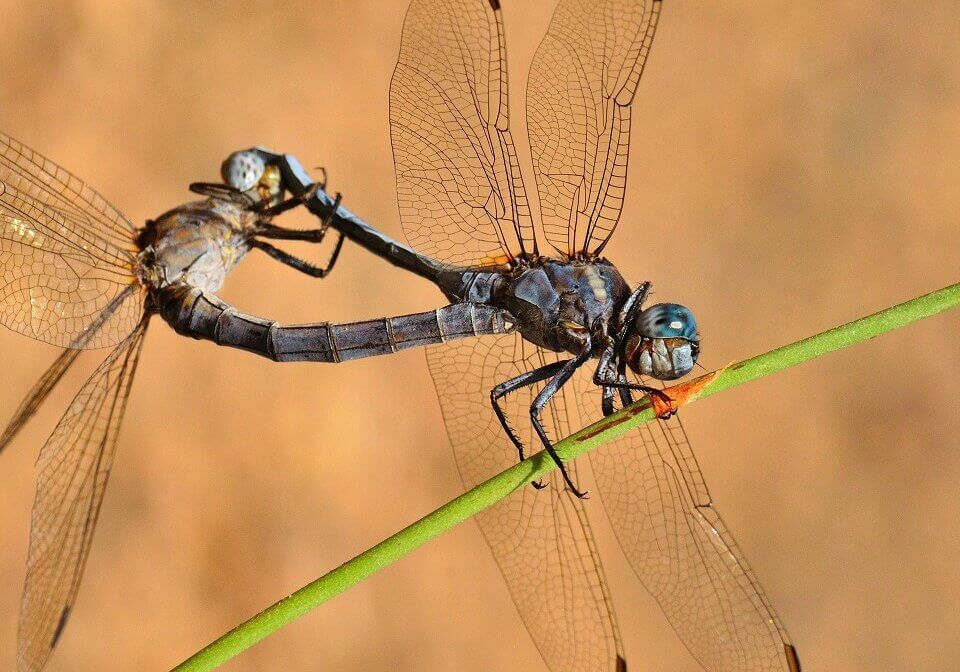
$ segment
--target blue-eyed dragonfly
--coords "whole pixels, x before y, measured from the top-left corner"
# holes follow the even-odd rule
[[[230,157],[246,183],[206,189],[219,201],[249,203],[238,197],[271,174],[326,222],[318,231],[290,234],[262,220],[256,227],[271,237],[319,240],[328,226],[394,264],[434,281],[452,304],[432,312],[342,325],[322,323],[289,327],[239,313],[215,297],[216,284],[144,272],[151,235],[137,235],[131,259],[118,264],[96,261],[129,281],[137,316],[156,310],[181,333],[246,349],[279,360],[339,361],[432,344],[428,357],[463,480],[469,486],[513,462],[526,446],[543,445],[632,400],[631,389],[657,394],[641,376],[670,380],[688,371],[699,354],[695,323],[688,309],[671,304],[642,309],[648,282],[631,291],[615,267],[600,256],[618,220],[625,187],[632,99],[651,45],[662,2],[561,2],[531,69],[528,122],[541,207],[540,231],[535,231],[509,128],[502,18],[495,0],[414,0],[405,23],[400,59],[391,86],[391,123],[404,228],[418,253],[378,233],[315,187],[293,158],[253,149]],[[784,628],[714,507],[680,422],[675,416],[602,448],[590,457],[598,490],[627,558],[695,658],[708,670],[799,670],[798,658]],[[552,670],[623,670],[626,666],[623,647],[573,465],[562,465],[559,474],[485,512],[478,519],[525,623]],[[72,447],[94,482],[74,497],[90,505],[67,539],[36,541],[48,555],[76,561],[28,573],[27,595],[44,580],[52,597],[39,624],[24,619],[20,649],[35,670],[49,654],[73,602],[143,328],[140,318],[77,397],[61,426],[94,426],[93,441]],[[22,407],[13,426],[27,417],[60,377],[58,360]],[[79,189],[111,225],[123,219],[80,184],[70,191],[70,204]],[[247,242],[302,270],[319,271],[250,235]],[[103,331],[126,297],[103,318],[90,320],[87,331]],[[68,445],[56,430],[48,454]],[[281,207],[272,203],[259,216],[265,220]],[[43,469],[40,480],[61,468]]]
[[[511,464],[530,446],[543,445],[560,468],[536,489],[521,491],[476,517],[521,615],[548,666],[555,672],[626,669],[625,655],[574,464],[563,464],[552,451],[551,442],[632,401],[634,391],[659,395],[652,382],[677,378],[691,371],[699,352],[696,322],[688,309],[672,303],[642,308],[650,283],[631,288],[603,253],[619,221],[626,188],[632,102],[652,44],[662,5],[660,0],[561,0],[532,64],[527,87],[527,124],[540,209],[540,225],[535,227],[510,128],[503,24],[498,0],[412,0],[404,25],[400,54],[390,87],[390,123],[402,224],[413,249],[383,235],[315,189],[295,159],[254,149],[280,170],[292,192],[345,237],[395,265],[433,282],[451,304],[437,311],[344,325],[317,324],[288,327],[243,314],[193,288],[170,288],[171,309],[160,312],[178,331],[280,360],[344,361],[428,344],[427,358],[462,479],[469,488]],[[709,671],[798,671],[801,665],[787,632],[712,501],[680,419],[671,416],[589,454],[595,484],[626,557],[694,658]]]

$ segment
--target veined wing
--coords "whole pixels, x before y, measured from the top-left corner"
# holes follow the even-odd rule
[[[0,437],[0,452],[7,446],[36,412],[49,394],[74,362],[81,350],[65,348],[43,375],[37,381],[22,401]]]
[[[9,443],[36,412],[66,372],[72,366],[80,352],[109,320],[128,298],[139,290],[138,285],[130,285],[114,299],[91,324],[87,330],[83,332],[63,351],[34,385],[23,400],[0,436],[0,453]]]
[[[788,634],[739,547],[714,506],[682,424],[677,416],[671,419],[648,424],[590,453],[590,460],[602,502],[622,548],[638,577],[660,606],[683,643],[707,672],[799,672],[799,663]],[[600,413],[600,393],[587,374],[573,380],[575,393],[584,413]]]
[[[20,672],[36,672],[44,666],[61,634],[75,601],[112,463],[116,441],[142,345],[147,322],[146,318],[113,350],[81,388],[40,453],[37,491],[34,505],[26,581],[21,605],[18,660]]]
[[[51,344],[68,347],[90,328],[107,307],[129,286],[137,282],[134,270],[136,251],[133,225],[81,180],[54,163],[5,135],[0,134],[0,323],[20,333]],[[142,314],[143,293],[133,292],[127,303],[117,308],[111,317],[83,347],[92,348],[114,345],[122,340],[134,329]]]
[[[509,125],[507,74],[502,17],[497,0],[412,0],[405,19],[399,58],[390,86],[390,122],[401,219],[408,241],[418,251],[454,265],[491,265],[505,262],[520,253],[536,254],[537,249],[529,209]]]
[[[545,490],[525,487],[475,517],[504,577],[519,613],[549,668],[554,672],[619,672],[625,669],[623,650],[610,596],[583,502],[570,494],[554,471]],[[556,355],[537,348],[515,334],[453,342],[427,350],[427,357],[462,480],[469,488],[517,462],[518,456],[493,413],[489,400],[490,390],[498,383],[557,359]],[[520,438],[535,451],[540,444],[530,424],[529,411],[536,390],[527,387],[502,399],[507,416]],[[581,426],[576,403],[560,392],[542,418],[555,438],[563,437]]]
[[[532,64],[527,89],[527,121],[545,236],[558,252],[571,258],[583,253],[598,254],[607,243],[619,219],[625,194],[631,125],[631,104],[651,47],[662,4],[661,0],[561,0]]]

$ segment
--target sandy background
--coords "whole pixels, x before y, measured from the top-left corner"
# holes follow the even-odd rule
[[[760,352],[956,281],[960,246],[960,40],[960,6],[954,0],[701,3],[679,0],[667,7],[638,99],[628,208],[610,253],[630,279],[653,278],[660,294],[690,305],[699,317],[708,367]],[[422,352],[333,367],[277,364],[178,337],[159,321],[150,331],[78,607],[50,670],[165,670],[234,624],[458,494],[459,486]],[[959,312],[954,312],[698,404],[684,416],[712,491],[796,640],[807,670],[948,670],[960,659],[960,513]],[[327,165],[349,208],[400,236],[387,127],[387,88],[399,41],[405,1],[257,3],[245,11],[228,2],[64,2],[45,7],[0,0],[0,127],[82,175],[138,223],[186,199],[188,182],[216,178],[219,162],[232,149],[257,143],[294,152],[308,165]],[[229,670],[542,670],[475,526],[465,525],[276,635],[230,664]],[[253,254],[230,278],[222,295],[244,310],[286,321],[345,320],[431,308],[439,297],[430,287],[348,246],[334,277],[319,283]],[[0,462],[0,669],[14,669],[16,628],[37,451],[96,356],[87,361]],[[629,571],[598,514],[596,520],[634,669],[677,672],[697,669]],[[7,415],[57,352],[5,330],[0,331],[0,415]],[[505,1],[519,140],[524,74],[554,2]]]

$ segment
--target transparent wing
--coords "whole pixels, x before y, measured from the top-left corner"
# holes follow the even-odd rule
[[[527,486],[475,517],[504,577],[522,619],[549,668],[554,672],[611,672],[624,669],[623,651],[610,597],[583,502],[570,495],[554,473],[543,491]],[[518,462],[517,451],[505,435],[490,406],[489,393],[496,384],[557,359],[556,355],[536,348],[516,334],[454,342],[428,349],[427,357],[462,480],[468,488]],[[539,445],[530,425],[529,410],[535,392],[525,388],[503,399],[508,418],[522,440],[536,451]],[[559,438],[580,427],[576,404],[561,393],[544,416],[544,425]]]
[[[80,352],[86,345],[110,319],[115,311],[121,307],[129,296],[139,290],[138,286],[130,285],[114,299],[94,321],[87,330],[82,333],[63,351],[34,385],[22,401],[0,437],[0,453],[8,445],[22,428],[36,412],[63,376],[73,364]]]
[[[528,204],[509,127],[507,78],[502,17],[495,0],[412,0],[405,19],[399,58],[390,86],[390,122],[401,219],[409,243],[420,252],[455,265],[491,265],[505,262],[519,253],[537,252]]]
[[[619,220],[625,192],[631,127],[631,104],[651,47],[662,4],[660,0],[561,0],[532,64],[527,89],[527,123],[540,202],[545,238],[562,254],[573,258],[582,253],[597,254],[604,247]]]
[[[67,347],[85,331],[117,296],[137,280],[134,271],[136,250],[133,225],[82,181],[54,163],[5,135],[0,134],[0,323],[20,333],[51,344]],[[126,305],[116,308],[110,319],[84,347],[93,348],[114,345],[122,340],[134,329],[142,314],[143,294],[133,293]]]
[[[140,353],[147,322],[145,318],[136,329],[113,350],[81,388],[40,453],[37,491],[34,506],[25,588],[21,606],[18,661],[21,672],[36,672],[44,666],[61,634],[74,603],[112,464],[117,435]]]
[[[34,385],[22,401],[0,437],[0,452],[7,446],[36,412],[56,385],[74,362],[81,350],[67,348],[63,350],[54,362]]]
[[[799,664],[787,633],[754,574],[714,505],[679,417],[650,423],[589,453],[598,491],[620,544],[638,577],[660,606],[680,638],[700,664],[710,672],[799,672]],[[583,414],[600,414],[601,393],[584,370],[572,383]]]

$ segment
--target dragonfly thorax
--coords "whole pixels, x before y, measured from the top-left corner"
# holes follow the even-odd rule
[[[557,352],[580,352],[583,347],[582,333],[591,331],[596,324],[610,324],[630,294],[629,287],[617,269],[607,261],[561,261],[553,259],[544,259],[502,274],[493,289],[492,303],[511,313],[517,319],[517,328],[528,341]]]
[[[209,199],[180,206],[147,223],[138,238],[141,250],[138,256],[138,271],[145,285],[155,290],[180,282],[213,293],[221,287],[227,274],[248,250],[246,231],[253,215],[236,204],[216,199]]]

